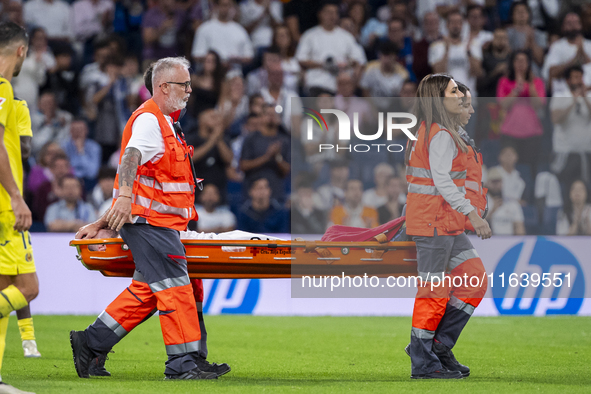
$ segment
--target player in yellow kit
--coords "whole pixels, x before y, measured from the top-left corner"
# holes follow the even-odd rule
[[[23,28],[11,22],[2,22],[0,26],[0,366],[4,354],[6,334],[9,314],[14,310],[22,309],[38,295],[38,280],[33,268],[21,263],[25,246],[30,248],[27,231],[32,222],[31,213],[22,196],[23,174],[20,140],[17,119],[17,109],[15,105],[13,90],[10,81],[19,73],[28,50],[28,36]],[[23,392],[2,382],[0,377],[0,393],[21,393]]]
[[[23,350],[25,358],[35,358],[42,357],[37,348],[33,322],[29,305],[16,311],[18,322],[19,331],[21,336]],[[21,147],[21,156],[23,161],[28,160],[31,152],[31,144],[33,135],[32,131],[30,113],[26,101],[14,97],[14,103],[15,107]],[[28,231],[23,233],[22,242],[17,245],[20,253],[16,268],[18,272],[25,273],[32,273],[36,271],[32,248]]]

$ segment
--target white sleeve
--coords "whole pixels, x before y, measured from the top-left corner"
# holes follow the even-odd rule
[[[270,11],[271,17],[278,23],[283,23],[283,4],[279,1],[273,1],[275,2],[271,2]]]
[[[524,221],[524,215],[523,210],[521,206],[518,202],[514,201],[515,202],[511,202],[513,210],[513,215],[512,220],[513,218],[513,223],[519,223],[519,222],[523,223]]]
[[[202,57],[206,55],[208,50],[207,43],[206,32],[203,25],[196,30],[193,43],[191,54],[194,57]]]
[[[433,66],[434,64],[439,62],[443,59],[445,52],[445,45],[441,42],[435,42],[430,45],[428,51],[428,61],[429,65]]]
[[[570,224],[568,220],[567,216],[561,208],[557,214],[556,231],[556,235],[568,235],[569,230],[570,228]]]
[[[352,44],[353,45],[352,56],[355,61],[361,65],[363,65],[367,63],[367,59],[363,47],[359,44],[353,39]]]
[[[470,47],[470,54],[475,58],[481,61],[483,57],[482,50],[482,44],[483,43],[478,40],[473,40],[473,41]]]
[[[156,116],[150,113],[143,113],[136,118],[132,126],[132,135],[126,147],[127,148],[132,147],[138,149],[141,154],[141,160],[140,164],[143,165],[159,153],[165,150],[163,137]]]
[[[433,137],[429,146],[429,163],[434,183],[438,191],[446,201],[450,204],[452,208],[460,212],[465,215],[469,214],[474,208],[464,194],[461,193],[453,182],[449,173],[452,168],[452,162],[454,157],[455,143],[449,133],[444,131],[440,131]]]
[[[224,213],[222,223],[224,228],[225,227],[235,227],[236,225],[236,219],[234,215],[231,211],[230,212],[229,210]]]
[[[242,50],[242,56],[248,58],[253,58],[254,56],[254,49],[252,43],[252,42],[248,33],[242,26],[238,25],[242,32],[244,43]]]
[[[552,18],[556,18],[558,16],[560,8],[560,5],[558,0],[542,0],[540,6],[544,8],[545,12]]]
[[[559,64],[562,62],[558,57],[559,54],[557,53],[559,50],[558,41],[550,46],[549,50],[546,56],[545,61],[542,68],[541,73],[545,81],[549,81],[549,72],[550,68]],[[567,59],[563,59],[564,61],[568,61]]]
[[[301,38],[296,49],[295,58],[299,61],[307,61],[312,60],[312,57],[310,43],[310,35],[305,33],[304,33]]]

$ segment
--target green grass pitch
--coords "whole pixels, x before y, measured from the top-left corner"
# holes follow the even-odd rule
[[[211,361],[228,362],[233,370],[216,381],[163,381],[163,370],[166,357],[158,321],[156,316],[139,327],[116,346],[106,366],[113,376],[109,378],[78,379],[74,370],[68,336],[70,329],[83,329],[95,319],[90,316],[35,316],[34,320],[41,359],[24,359],[14,314],[10,322],[2,375],[4,381],[21,389],[42,393],[143,393],[231,393],[290,392],[300,393],[349,392],[414,392],[427,393],[484,392],[488,393],[543,392],[552,393],[591,392],[591,317],[476,317],[470,321],[454,351],[459,360],[472,368],[472,377],[456,381],[410,381],[410,361],[402,349],[409,342],[410,318],[384,317],[289,317],[207,316]]]

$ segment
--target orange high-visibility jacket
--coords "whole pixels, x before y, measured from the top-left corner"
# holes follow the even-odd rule
[[[467,175],[465,183],[466,191],[466,197],[471,201],[471,205],[474,206],[479,216],[482,217],[487,205],[487,198],[486,200],[487,189],[482,186],[482,155],[480,152],[476,152],[474,148],[469,144],[468,146],[469,151],[467,155]],[[465,225],[467,230],[476,231],[467,216],[465,219],[466,223]]]
[[[465,215],[453,209],[445,200],[436,188],[431,174],[428,149],[432,139],[439,132],[450,132],[434,122],[431,126],[428,143],[425,145],[425,135],[426,129],[425,122],[421,122],[416,141],[409,141],[411,152],[406,172],[408,187],[406,218],[407,234],[419,236],[434,236],[435,227],[439,235],[457,235],[465,231]],[[458,155],[452,160],[451,178],[460,191],[465,194],[465,185],[467,169],[467,154],[462,152],[458,146]]]
[[[181,139],[176,138],[173,131],[155,102],[150,98],[134,112],[128,121],[123,132],[119,165],[132,134],[132,124],[141,113],[152,113],[157,117],[164,141],[165,152],[161,158],[153,164],[150,160],[142,165],[138,166],[137,176],[133,185],[132,196],[132,214],[145,218],[149,224],[160,227],[165,227],[182,231],[186,230],[189,221],[197,216],[194,206],[194,189],[195,185],[191,167],[191,159],[192,149]],[[114,183],[114,204],[119,194],[118,173]]]

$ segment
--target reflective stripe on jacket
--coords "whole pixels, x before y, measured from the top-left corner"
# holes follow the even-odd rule
[[[431,125],[428,144],[425,144],[425,135],[426,129],[424,121],[418,131],[416,141],[409,142],[409,148],[412,149],[409,160],[409,164],[406,169],[406,177],[408,185],[408,191],[406,213],[407,234],[419,236],[433,236],[436,227],[439,235],[457,235],[465,230],[465,215],[453,209],[441,195],[434,184],[430,168],[428,146],[435,135],[439,132],[450,132],[435,123]],[[452,162],[452,168],[450,172],[450,177],[460,192],[466,194],[467,154],[462,152],[458,146],[458,153]]]

